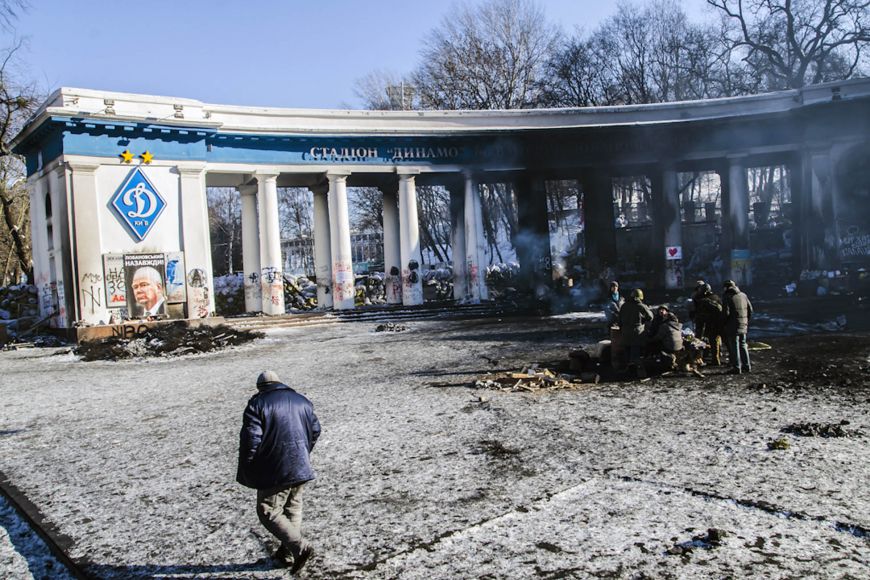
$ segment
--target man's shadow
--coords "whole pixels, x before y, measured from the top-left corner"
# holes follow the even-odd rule
[[[277,567],[271,557],[266,556],[252,563],[201,565],[170,564],[140,565],[122,565],[88,564],[83,567],[84,577],[91,578],[134,578],[151,579],[188,578],[207,579],[211,578],[225,580],[257,577],[253,573],[274,572],[275,577],[285,577],[284,569]]]

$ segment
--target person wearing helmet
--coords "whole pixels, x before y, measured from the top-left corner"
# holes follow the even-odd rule
[[[624,343],[628,352],[629,366],[637,368],[637,364],[640,359],[645,340],[646,325],[653,319],[653,314],[649,307],[643,302],[644,296],[641,289],[634,289],[631,293],[630,297],[622,306],[619,311],[619,322]]]
[[[713,292],[710,284],[704,284],[699,298],[692,298],[695,305],[695,335],[709,344],[712,357],[711,362],[717,366],[721,364],[721,340],[723,319],[722,314],[722,302],[718,295]]]

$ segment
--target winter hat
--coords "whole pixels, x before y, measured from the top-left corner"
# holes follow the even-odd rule
[[[270,370],[266,370],[261,373],[258,377],[257,382],[257,387],[262,386],[269,383],[276,383],[280,382],[278,376],[275,372]]]

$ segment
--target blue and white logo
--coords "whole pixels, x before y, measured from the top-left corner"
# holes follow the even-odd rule
[[[123,223],[127,224],[140,242],[144,239],[166,206],[165,201],[139,168],[135,168],[122,186],[118,189],[111,202]]]

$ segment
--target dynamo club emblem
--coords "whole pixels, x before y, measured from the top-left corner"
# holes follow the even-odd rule
[[[133,169],[124,183],[117,191],[112,199],[111,204],[123,223],[127,225],[139,241],[143,241],[166,206],[165,201],[138,167]]]

